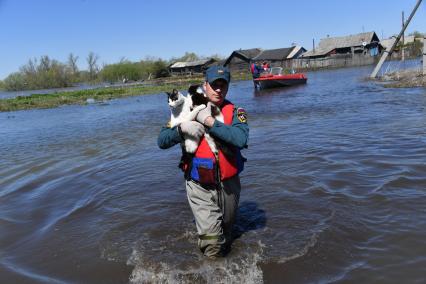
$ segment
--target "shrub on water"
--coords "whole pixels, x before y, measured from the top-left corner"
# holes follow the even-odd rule
[[[19,72],[11,73],[4,81],[4,89],[11,91],[21,90],[40,89],[49,88],[66,87],[71,86],[71,75],[65,65],[56,60],[52,60],[47,56],[41,56],[39,65],[36,60],[31,60],[25,65],[21,67]]]
[[[113,83],[125,80],[126,81],[130,80],[135,81],[142,79],[141,71],[137,63],[125,62],[120,63],[107,65],[101,70],[100,75],[101,80]]]
[[[10,91],[21,90],[25,89],[26,85],[26,83],[25,76],[22,74],[18,72],[17,72],[10,74],[4,81],[4,87],[5,89]]]
[[[128,61],[124,61],[119,63],[107,65],[101,70],[100,75],[101,80],[113,83],[115,82],[119,82],[138,81],[148,79],[156,78],[165,77],[169,76],[169,74],[166,62],[159,59],[147,59],[139,62],[133,63]]]

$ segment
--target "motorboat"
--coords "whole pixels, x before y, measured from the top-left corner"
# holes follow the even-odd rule
[[[298,73],[282,74],[282,67],[272,67],[268,73],[264,73],[260,75],[260,77],[253,80],[256,86],[261,89],[280,87],[284,87],[302,84],[305,84],[307,81],[307,76],[303,73]]]

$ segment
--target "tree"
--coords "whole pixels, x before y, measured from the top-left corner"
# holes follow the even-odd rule
[[[415,32],[409,33],[410,36],[414,36],[416,38],[423,38],[423,34],[418,31],[413,31]]]
[[[176,62],[190,62],[200,60],[200,57],[196,54],[192,52],[185,52],[185,53],[182,57],[178,58],[172,58],[171,61]]]
[[[72,54],[74,53],[70,53],[68,57],[68,59],[67,64],[70,71],[73,76],[75,76],[78,72],[78,70],[77,61],[79,57],[74,55]]]
[[[38,67],[38,71],[48,71],[50,68],[51,62],[50,58],[46,55],[40,57],[40,63]]]
[[[136,81],[142,78],[139,63],[132,63],[128,61],[126,62],[122,62],[114,64],[106,65],[104,67],[99,73],[100,77],[103,81],[114,82],[119,82],[117,81],[125,82],[129,80]]]
[[[54,59],[51,59],[47,56],[41,56],[38,64],[36,59],[32,60],[30,59],[26,65],[20,67],[20,71],[9,75],[4,81],[4,88],[8,90],[40,89],[43,88],[66,87],[71,85],[71,81],[67,70],[67,66]]]
[[[209,58],[213,59],[217,61],[220,61],[225,59],[225,57],[221,55],[217,54],[214,54],[209,57]]]
[[[167,66],[166,62],[162,60],[157,60],[154,64],[153,69],[155,78],[167,77],[170,76]]]
[[[12,73],[2,82],[4,82],[4,86],[6,90],[13,91],[22,90],[26,89],[26,87],[25,78],[23,74],[19,72],[14,72],[16,73]]]
[[[97,75],[98,69],[97,62],[99,58],[100,57],[93,52],[90,52],[87,58],[86,58],[88,65],[89,79],[91,80],[95,79],[96,73]]]

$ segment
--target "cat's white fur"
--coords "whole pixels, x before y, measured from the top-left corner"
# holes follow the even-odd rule
[[[169,104],[171,111],[171,118],[170,123],[172,128],[173,127],[185,121],[191,121],[195,119],[199,111],[205,108],[205,105],[201,105],[196,107],[191,111],[193,104],[191,97],[192,96],[188,94],[186,97],[179,92],[178,93],[178,99],[174,101],[169,100]],[[195,153],[196,149],[198,148],[199,140],[194,137],[184,134],[185,141],[184,142],[185,148],[188,153]],[[209,146],[213,153],[217,157],[218,153],[218,149],[216,144],[213,138],[207,132],[204,135]],[[219,121],[223,123],[224,119],[222,114],[220,110],[217,106],[212,106],[216,108],[212,113],[213,117]],[[198,88],[197,91],[201,94],[205,95],[202,88]]]
[[[205,105],[198,106],[191,111],[192,103],[190,96],[185,96],[178,92],[178,99],[174,101],[169,99],[169,103],[171,114],[170,126],[173,127],[178,125],[185,121],[190,121],[195,120],[198,113],[201,109],[205,108]],[[199,137],[198,139],[192,136],[184,134],[184,142],[185,148],[188,153],[195,153],[199,143]]]
[[[217,159],[218,155],[218,148],[216,142],[215,142],[213,137],[211,137],[209,133],[206,132],[204,135],[209,146],[211,150],[216,157]],[[220,110],[217,106],[213,105],[212,114],[213,117],[219,121],[223,123],[224,119],[223,120],[223,116]],[[198,86],[197,91],[198,93],[203,95],[206,96],[205,92],[204,92],[203,88],[199,87]]]

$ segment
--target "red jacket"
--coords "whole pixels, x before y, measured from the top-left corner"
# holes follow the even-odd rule
[[[224,153],[220,148],[218,154],[218,161],[208,145],[207,141],[203,136],[192,160],[192,167],[188,163],[184,165],[184,169],[190,170],[189,174],[190,178],[203,184],[215,184],[219,179],[222,181],[230,178],[238,174],[242,169],[242,158],[239,149],[233,146],[227,145],[227,147],[231,150]],[[222,107],[221,111],[224,118],[224,124],[228,125],[232,124],[234,109],[234,105],[226,100],[225,103]],[[219,167],[216,167],[218,163]]]

